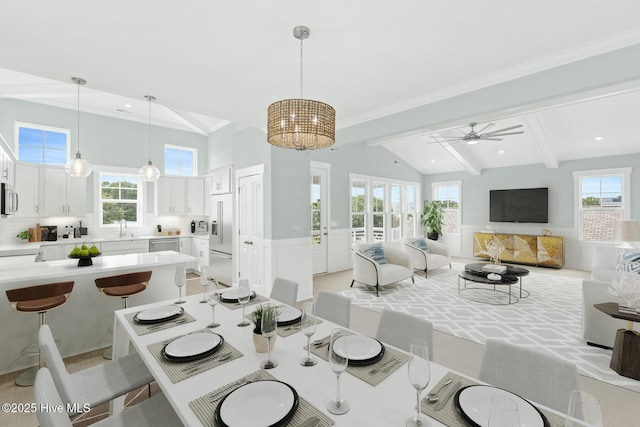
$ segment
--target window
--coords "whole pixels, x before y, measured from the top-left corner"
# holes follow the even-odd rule
[[[58,165],[65,166],[69,157],[69,149],[70,131],[67,129],[62,129],[24,123],[16,122],[15,126],[16,144],[19,161],[45,165]]]
[[[118,173],[100,172],[100,201],[99,217],[101,227],[116,226],[123,218],[129,226],[141,226],[142,219],[140,182],[137,175]]]
[[[585,171],[574,172],[574,177],[577,196],[577,202],[578,221],[580,229],[580,239],[591,241],[613,241],[614,235],[615,223],[617,219],[629,219],[629,179],[631,168],[619,168],[621,169]]]
[[[169,145],[165,145],[165,153],[164,157],[165,165],[165,175],[188,176],[197,176],[197,149],[188,147]]]
[[[442,235],[459,235],[461,227],[461,181],[454,181],[450,182],[437,182],[432,184],[433,200],[439,200],[444,210],[444,216],[442,230]]]
[[[420,188],[418,183],[408,182],[402,182],[381,178],[356,175],[351,175],[351,234],[352,242],[391,241],[398,240],[404,237],[415,237],[418,232],[418,216],[416,210]]]

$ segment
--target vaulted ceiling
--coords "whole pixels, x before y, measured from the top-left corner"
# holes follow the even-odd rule
[[[288,0],[202,1],[68,1],[62,2],[5,0],[0,9],[0,97],[13,98],[76,109],[76,89],[69,79],[77,75],[89,81],[81,99],[84,111],[147,122],[147,105],[142,96],[153,94],[160,104],[153,109],[154,123],[207,134],[231,122],[265,129],[267,105],[276,100],[299,96],[299,42],[291,36],[294,25],[310,26],[312,36],[304,42],[304,96],[329,103],[336,108],[338,129],[344,129],[501,82],[640,43],[640,3],[633,0],[620,0],[614,3],[592,0],[517,2],[505,0],[439,2],[412,0],[385,1],[379,0],[326,1]],[[368,138],[369,144],[382,145],[425,174],[464,170],[476,174],[487,168],[530,163],[545,163],[549,168],[567,159],[637,152],[638,139],[633,116],[640,108],[640,84],[630,79],[622,86],[565,100],[492,114],[484,114],[411,132],[390,134],[381,129],[380,138]],[[494,130],[522,123],[525,133],[474,145],[441,142],[471,122],[495,123]]]

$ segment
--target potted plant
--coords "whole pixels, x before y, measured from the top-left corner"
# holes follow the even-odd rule
[[[262,336],[261,327],[262,321],[262,317],[265,307],[260,303],[255,309],[249,316],[250,320],[254,324],[253,335],[253,342],[257,352],[260,353],[266,353],[268,350],[268,346],[267,339]],[[272,337],[271,342],[271,346],[274,346],[277,334]],[[276,316],[279,314],[276,307]]]
[[[440,234],[442,234],[442,227],[444,215],[444,210],[441,201],[435,200],[431,201],[425,200],[423,205],[422,222],[423,225],[426,229],[428,238],[432,240],[437,240]]]
[[[16,237],[20,239],[24,243],[28,242],[31,237],[30,233],[28,230],[24,230],[17,234]]]

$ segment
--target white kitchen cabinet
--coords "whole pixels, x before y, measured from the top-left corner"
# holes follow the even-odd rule
[[[180,237],[180,253],[192,256],[194,256],[194,243],[192,242],[195,240],[191,237]],[[198,263],[195,261],[186,264],[186,268],[195,271],[198,269]]]
[[[39,190],[39,180],[40,168],[37,166],[22,164],[15,164],[15,188],[19,197],[18,209],[14,217],[40,217]]]
[[[187,212],[188,215],[205,215],[205,187],[203,178],[187,178],[187,203],[188,201]]]
[[[13,185],[14,183],[14,163],[13,158],[6,149],[5,150],[1,144],[0,146],[0,182],[7,183]]]
[[[57,245],[41,245],[39,249],[39,253],[40,253],[44,261],[54,261],[64,259],[66,253],[63,257],[62,250],[62,245]]]
[[[209,243],[208,238],[204,239],[200,238],[193,238],[195,253],[192,255],[197,258],[198,268],[205,266],[209,266]]]
[[[155,215],[187,215],[187,184],[185,178],[173,177],[160,177],[156,184],[156,206]]]
[[[79,177],[71,177],[67,175],[64,169],[58,168],[47,167],[40,170],[43,175],[41,198],[42,197],[42,216],[86,216],[86,197],[87,179]]]
[[[225,167],[210,171],[209,177],[210,181],[210,185],[209,189],[211,194],[222,194],[231,192],[231,167]]]
[[[136,253],[145,253],[149,251],[149,239],[122,239],[124,240],[102,242],[101,247],[101,251],[103,255],[116,255]]]

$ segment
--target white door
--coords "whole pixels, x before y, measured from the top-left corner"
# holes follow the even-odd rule
[[[253,288],[264,293],[262,261],[263,255],[263,178],[262,174],[241,177],[238,180],[238,193],[237,197],[238,203],[238,265],[239,279],[247,279]]]
[[[327,196],[328,170],[324,168],[319,168],[311,167],[311,185],[310,192],[311,198],[310,202],[311,228],[311,238],[313,269],[313,274],[326,273],[328,269],[327,252],[328,248],[327,239],[328,239],[327,208],[328,197]]]

